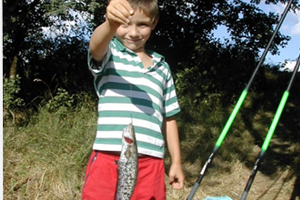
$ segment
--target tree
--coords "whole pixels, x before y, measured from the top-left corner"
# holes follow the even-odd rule
[[[39,96],[45,98],[49,92],[54,92],[59,87],[64,87],[68,89],[77,88],[79,91],[82,86],[86,85],[85,80],[89,80],[89,76],[87,76],[86,63],[87,44],[85,39],[88,27],[79,26],[79,16],[73,13],[72,10],[77,8],[84,9],[89,6],[84,6],[83,2],[71,1],[67,3],[64,1],[40,1],[36,0],[32,1],[19,0],[17,1],[4,1],[4,8],[3,33],[4,37],[3,44],[4,51],[3,66],[4,77],[13,77],[20,73],[22,79],[20,96],[22,96],[27,102]],[[33,82],[34,80],[43,80],[43,82]],[[70,21],[76,21],[77,23],[73,25]],[[41,83],[45,84],[41,88]],[[66,25],[70,25],[69,29]],[[75,70],[79,69],[79,73]]]

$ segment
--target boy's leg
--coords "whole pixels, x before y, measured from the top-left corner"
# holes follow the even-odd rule
[[[93,151],[91,156],[86,170],[85,181],[83,188],[82,195],[82,200],[98,200],[102,199],[109,200],[114,200],[117,183],[117,166],[114,161],[119,159],[119,156],[110,155],[97,151]]]
[[[141,157],[139,158],[138,167],[139,168],[137,181],[131,200],[165,200],[166,198],[165,174],[163,159],[156,158],[145,156],[147,157]]]

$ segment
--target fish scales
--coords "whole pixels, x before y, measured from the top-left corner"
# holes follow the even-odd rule
[[[118,161],[117,160],[118,168],[118,177],[117,188],[115,198],[115,200],[130,200],[131,197],[135,187],[137,178],[138,170],[138,154],[134,127],[131,123],[126,127],[124,128],[122,136],[122,147],[120,157]]]

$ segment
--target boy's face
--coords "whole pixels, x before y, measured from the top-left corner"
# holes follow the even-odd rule
[[[128,25],[123,25],[119,26],[117,30],[115,35],[118,40],[126,47],[131,50],[137,53],[140,52],[144,52],[144,49],[145,45],[151,34],[151,32],[155,27],[157,23],[158,20],[154,20],[146,15],[141,11],[137,9],[132,17],[132,18]]]

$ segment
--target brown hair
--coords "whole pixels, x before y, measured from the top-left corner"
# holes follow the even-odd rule
[[[158,4],[158,0],[127,0],[131,6],[134,10],[138,9],[140,10],[149,17],[154,19],[153,20],[160,18],[159,17],[159,11]]]

